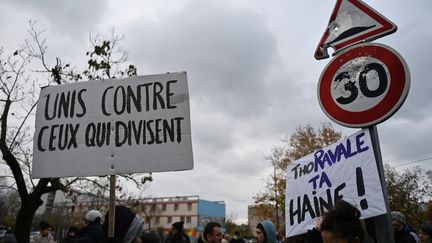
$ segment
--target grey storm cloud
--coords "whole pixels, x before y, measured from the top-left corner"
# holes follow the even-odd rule
[[[134,48],[131,57],[142,65],[159,71],[176,70],[188,70],[191,96],[199,102],[211,102],[212,109],[219,109],[230,112],[232,116],[251,116],[263,111],[268,95],[265,82],[273,65],[278,62],[278,52],[275,39],[268,27],[264,25],[260,15],[252,11],[230,8],[228,6],[215,1],[189,1],[182,10],[159,21],[151,21],[147,19],[142,19],[136,23],[130,33],[143,33],[144,38],[137,36],[129,36],[128,40]]]
[[[103,16],[107,9],[108,1],[104,0],[84,1],[86,0],[68,1],[62,1],[42,0],[38,1],[24,0],[6,0],[11,4],[16,5],[19,9],[30,12],[34,10],[35,14],[31,16],[24,16],[30,20],[38,20],[39,16],[43,17],[49,20],[51,27],[50,31],[57,32],[63,35],[67,35],[74,36],[82,34],[87,35],[90,30],[96,26]]]
[[[251,138],[266,130],[246,130],[245,126],[249,124],[259,124],[260,119],[269,115],[267,105],[274,98],[269,85],[272,69],[281,61],[278,55],[278,49],[275,38],[269,28],[265,25],[261,15],[251,10],[237,9],[228,5],[212,1],[189,1],[180,11],[165,17],[159,21],[153,21],[149,19],[140,19],[129,29],[128,33],[142,33],[142,35],[128,35],[127,42],[133,47],[130,53],[131,59],[135,60],[141,65],[156,72],[187,70],[188,74],[191,100],[191,111],[194,149],[200,151],[194,154],[201,163],[208,163],[220,165],[222,170],[228,173],[239,171],[238,165],[241,160],[233,151],[241,144],[239,133],[246,132]],[[263,153],[253,154],[254,158],[249,160],[251,164],[259,164],[263,159]],[[257,166],[248,166],[249,173],[254,174],[262,169]],[[198,157],[203,154],[203,159]]]

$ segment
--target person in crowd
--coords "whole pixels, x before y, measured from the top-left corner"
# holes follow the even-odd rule
[[[12,230],[12,229],[9,228],[6,232],[4,236],[3,242],[6,243],[17,243],[15,236]]]
[[[256,228],[256,233],[257,243],[277,243],[279,242],[275,225],[270,221],[266,220],[259,223],[258,224]]]
[[[432,225],[428,223],[423,223],[425,224],[420,225],[419,230],[419,242],[422,243],[432,243]]]
[[[230,243],[245,243],[245,242],[240,235],[240,232],[239,231],[235,231],[233,237],[229,242]]]
[[[122,243],[122,239],[121,239],[117,237],[106,237],[108,238],[104,238],[102,241],[102,243]],[[135,243],[139,243],[141,242],[137,240]],[[75,242],[78,243],[80,242]]]
[[[223,238],[221,242],[222,243],[229,243],[232,238],[232,236],[230,234],[226,233],[224,235],[223,233]]]
[[[69,228],[67,233],[65,237],[61,240],[61,243],[75,243],[76,240],[78,236],[78,228],[73,226]]]
[[[141,235],[144,230],[144,220],[140,216],[135,213],[129,208],[124,206],[119,205],[115,207],[115,218],[114,237],[121,239],[121,243],[129,243],[136,242]],[[103,229],[103,234],[105,238],[108,238],[108,232],[109,212],[107,212],[105,218]]]
[[[395,243],[416,243],[420,242],[418,237],[414,231],[406,222],[406,220],[404,214],[398,211],[392,211],[391,214],[392,220],[392,224],[394,232]]]
[[[85,221],[86,226],[83,227],[78,233],[78,239],[85,238],[95,243],[99,243],[102,239],[103,234],[103,230],[101,222],[102,220],[102,214],[97,210],[92,209],[94,210],[89,210],[86,214],[84,219]]]
[[[322,238],[324,243],[330,243],[334,242],[343,243],[361,243],[365,237],[364,232],[360,219],[360,211],[356,207],[343,200],[341,200],[336,203],[335,207],[324,214],[320,227],[321,233]]]
[[[159,236],[154,232],[150,231],[145,233],[140,236],[138,242],[136,243],[161,243],[161,240]]]
[[[306,234],[299,234],[301,235],[292,236],[284,239],[286,240],[282,241],[284,243],[311,243],[309,242],[318,243],[322,243],[322,241],[307,241],[306,236]]]
[[[51,233],[52,227],[51,229],[51,225],[48,222],[42,221],[40,223],[40,228],[39,232],[34,235],[30,238],[30,243],[54,243],[54,239]]]
[[[222,239],[222,231],[221,226],[219,223],[215,222],[209,222],[204,228],[203,234],[202,234],[200,238],[199,236],[198,243],[221,243]]]
[[[75,242],[76,243],[94,243],[94,239],[93,241],[92,239],[85,237],[81,238],[77,238]]]
[[[321,232],[316,228],[315,227],[310,230],[309,229],[305,235],[305,239],[306,238],[305,242],[312,243],[312,242],[317,243],[323,243],[323,240],[321,236]]]
[[[190,241],[189,236],[185,233],[184,228],[184,222],[174,222],[176,223],[172,224],[171,229],[169,233],[169,235],[166,240],[165,243],[190,243]]]

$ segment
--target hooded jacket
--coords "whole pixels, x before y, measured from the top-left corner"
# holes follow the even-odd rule
[[[123,243],[129,243],[135,240],[144,230],[144,220],[138,215],[131,211],[131,209],[124,206],[119,205],[115,207],[115,225],[114,236],[121,239]],[[108,232],[109,212],[106,212],[105,219],[103,227],[104,231],[104,237],[108,238]]]
[[[275,226],[270,220],[266,220],[259,223],[263,228],[265,232],[266,239],[266,243],[277,243],[279,242],[277,238],[277,234]]]

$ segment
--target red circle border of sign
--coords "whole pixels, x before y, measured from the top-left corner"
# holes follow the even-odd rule
[[[410,75],[408,67],[401,55],[392,48],[382,44],[373,43],[365,43],[351,47],[339,54],[328,63],[321,75],[318,85],[318,97],[321,108],[330,119],[344,126],[357,128],[370,126],[384,121],[390,117],[401,107],[407,96],[410,85]],[[389,71],[391,80],[389,89],[386,96],[377,104],[368,110],[360,112],[355,112],[347,111],[341,108],[336,104],[331,96],[331,85],[335,74],[341,66],[355,58],[369,56],[377,59],[384,63]]]

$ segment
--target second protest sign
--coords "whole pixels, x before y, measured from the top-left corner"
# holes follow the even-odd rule
[[[286,198],[285,203],[287,236],[292,236],[304,233],[309,229],[319,226],[319,222],[320,216],[334,205],[337,200],[342,199],[354,205],[360,210],[362,219],[372,217],[386,213],[386,209],[370,135],[368,129],[364,129],[336,143],[315,152],[294,162],[287,168],[286,187]]]

